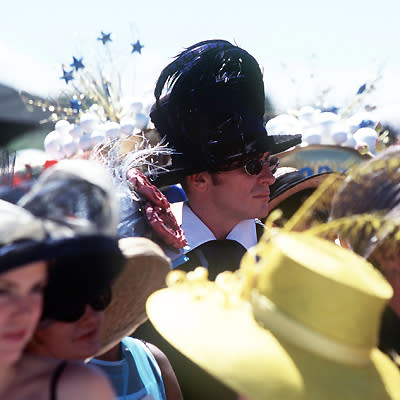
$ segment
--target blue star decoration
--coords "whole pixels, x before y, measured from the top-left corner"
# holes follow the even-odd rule
[[[64,79],[67,85],[69,82],[70,81],[74,79],[73,74],[73,70],[67,71],[63,68],[63,76],[60,77],[60,79]]]
[[[81,102],[79,100],[75,99],[72,99],[69,101],[71,109],[75,110],[75,111],[79,112],[81,106]]]
[[[367,119],[364,119],[360,122],[359,127],[359,128],[363,128],[368,127],[374,128],[375,124],[375,122],[371,120]]]
[[[112,41],[111,37],[111,33],[109,33],[105,34],[102,30],[101,33],[101,37],[99,37],[96,39],[102,41],[102,42],[104,46],[107,42],[111,42]]]
[[[137,42],[133,44],[132,42],[131,46],[132,44],[132,49],[131,53],[139,52],[137,53],[141,54],[141,50],[144,46],[141,44],[139,40],[137,40]]]
[[[362,94],[365,90],[367,86],[365,82],[363,85],[361,85],[357,92],[357,96],[358,95]]]
[[[84,58],[77,59],[79,58],[73,57],[73,63],[70,64],[70,66],[75,68],[76,71],[80,70],[78,69],[83,69],[85,66],[82,61],[83,59]]]

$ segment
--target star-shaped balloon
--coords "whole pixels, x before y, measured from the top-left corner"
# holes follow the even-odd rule
[[[73,74],[73,70],[67,71],[63,68],[63,76],[60,77],[60,79],[64,79],[67,85],[69,82],[70,81],[74,79]]]
[[[111,37],[111,33],[107,33],[107,34],[102,31],[101,32],[101,37],[99,37],[96,39],[102,41],[102,42],[104,46],[107,42],[111,42],[112,41]]]
[[[131,53],[139,52],[137,53],[141,54],[141,50],[144,46],[141,44],[139,40],[137,40],[137,42],[133,44],[132,42],[131,46],[132,44],[132,49]]]
[[[84,58],[79,58],[73,57],[73,63],[70,64],[70,66],[75,68],[76,71],[80,70],[78,69],[83,69],[85,66],[82,61],[83,59]]]

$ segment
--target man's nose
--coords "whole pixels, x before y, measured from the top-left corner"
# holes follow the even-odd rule
[[[264,184],[264,183],[270,186],[274,183],[276,179],[272,172],[266,162],[263,166],[262,170],[259,175],[260,179],[260,182]]]

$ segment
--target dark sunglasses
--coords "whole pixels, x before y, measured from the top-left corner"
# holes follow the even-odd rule
[[[266,164],[273,175],[276,172],[279,165],[279,160],[278,156],[273,158],[269,158],[265,160],[263,159],[251,159],[249,160],[245,163],[244,168],[245,172],[249,175],[258,175],[262,170],[264,165]]]
[[[65,309],[59,308],[54,310],[53,313],[47,313],[46,318],[58,321],[67,322],[74,322],[79,320],[84,314],[86,309],[86,305],[90,305],[94,311],[103,311],[111,303],[112,297],[112,293],[110,288],[108,290],[98,294],[94,295],[91,299],[86,302],[69,303]]]

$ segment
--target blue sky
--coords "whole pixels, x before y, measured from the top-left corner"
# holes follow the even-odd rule
[[[382,70],[382,78],[377,83],[377,90],[371,94],[371,101],[379,104],[397,102],[400,85],[400,25],[398,21],[400,6],[397,0],[366,1],[339,0],[331,2],[310,0],[296,1],[292,0],[220,1],[203,0],[196,2],[172,0],[141,0],[89,0],[62,2],[46,0],[12,0],[2,6],[2,22],[0,26],[0,82],[43,95],[57,93],[65,87],[60,79],[62,63],[71,64],[73,55],[89,60],[96,57],[100,62],[105,50],[97,39],[101,31],[113,33],[112,50],[116,69],[130,78],[126,91],[137,96],[150,91],[162,68],[182,49],[198,41],[213,38],[222,38],[236,43],[253,54],[263,68],[266,91],[280,110],[312,102],[321,91],[330,87],[327,97],[331,102],[342,102],[353,95],[361,84],[375,78]],[[140,40],[144,45],[142,55],[130,54],[130,43]]]

